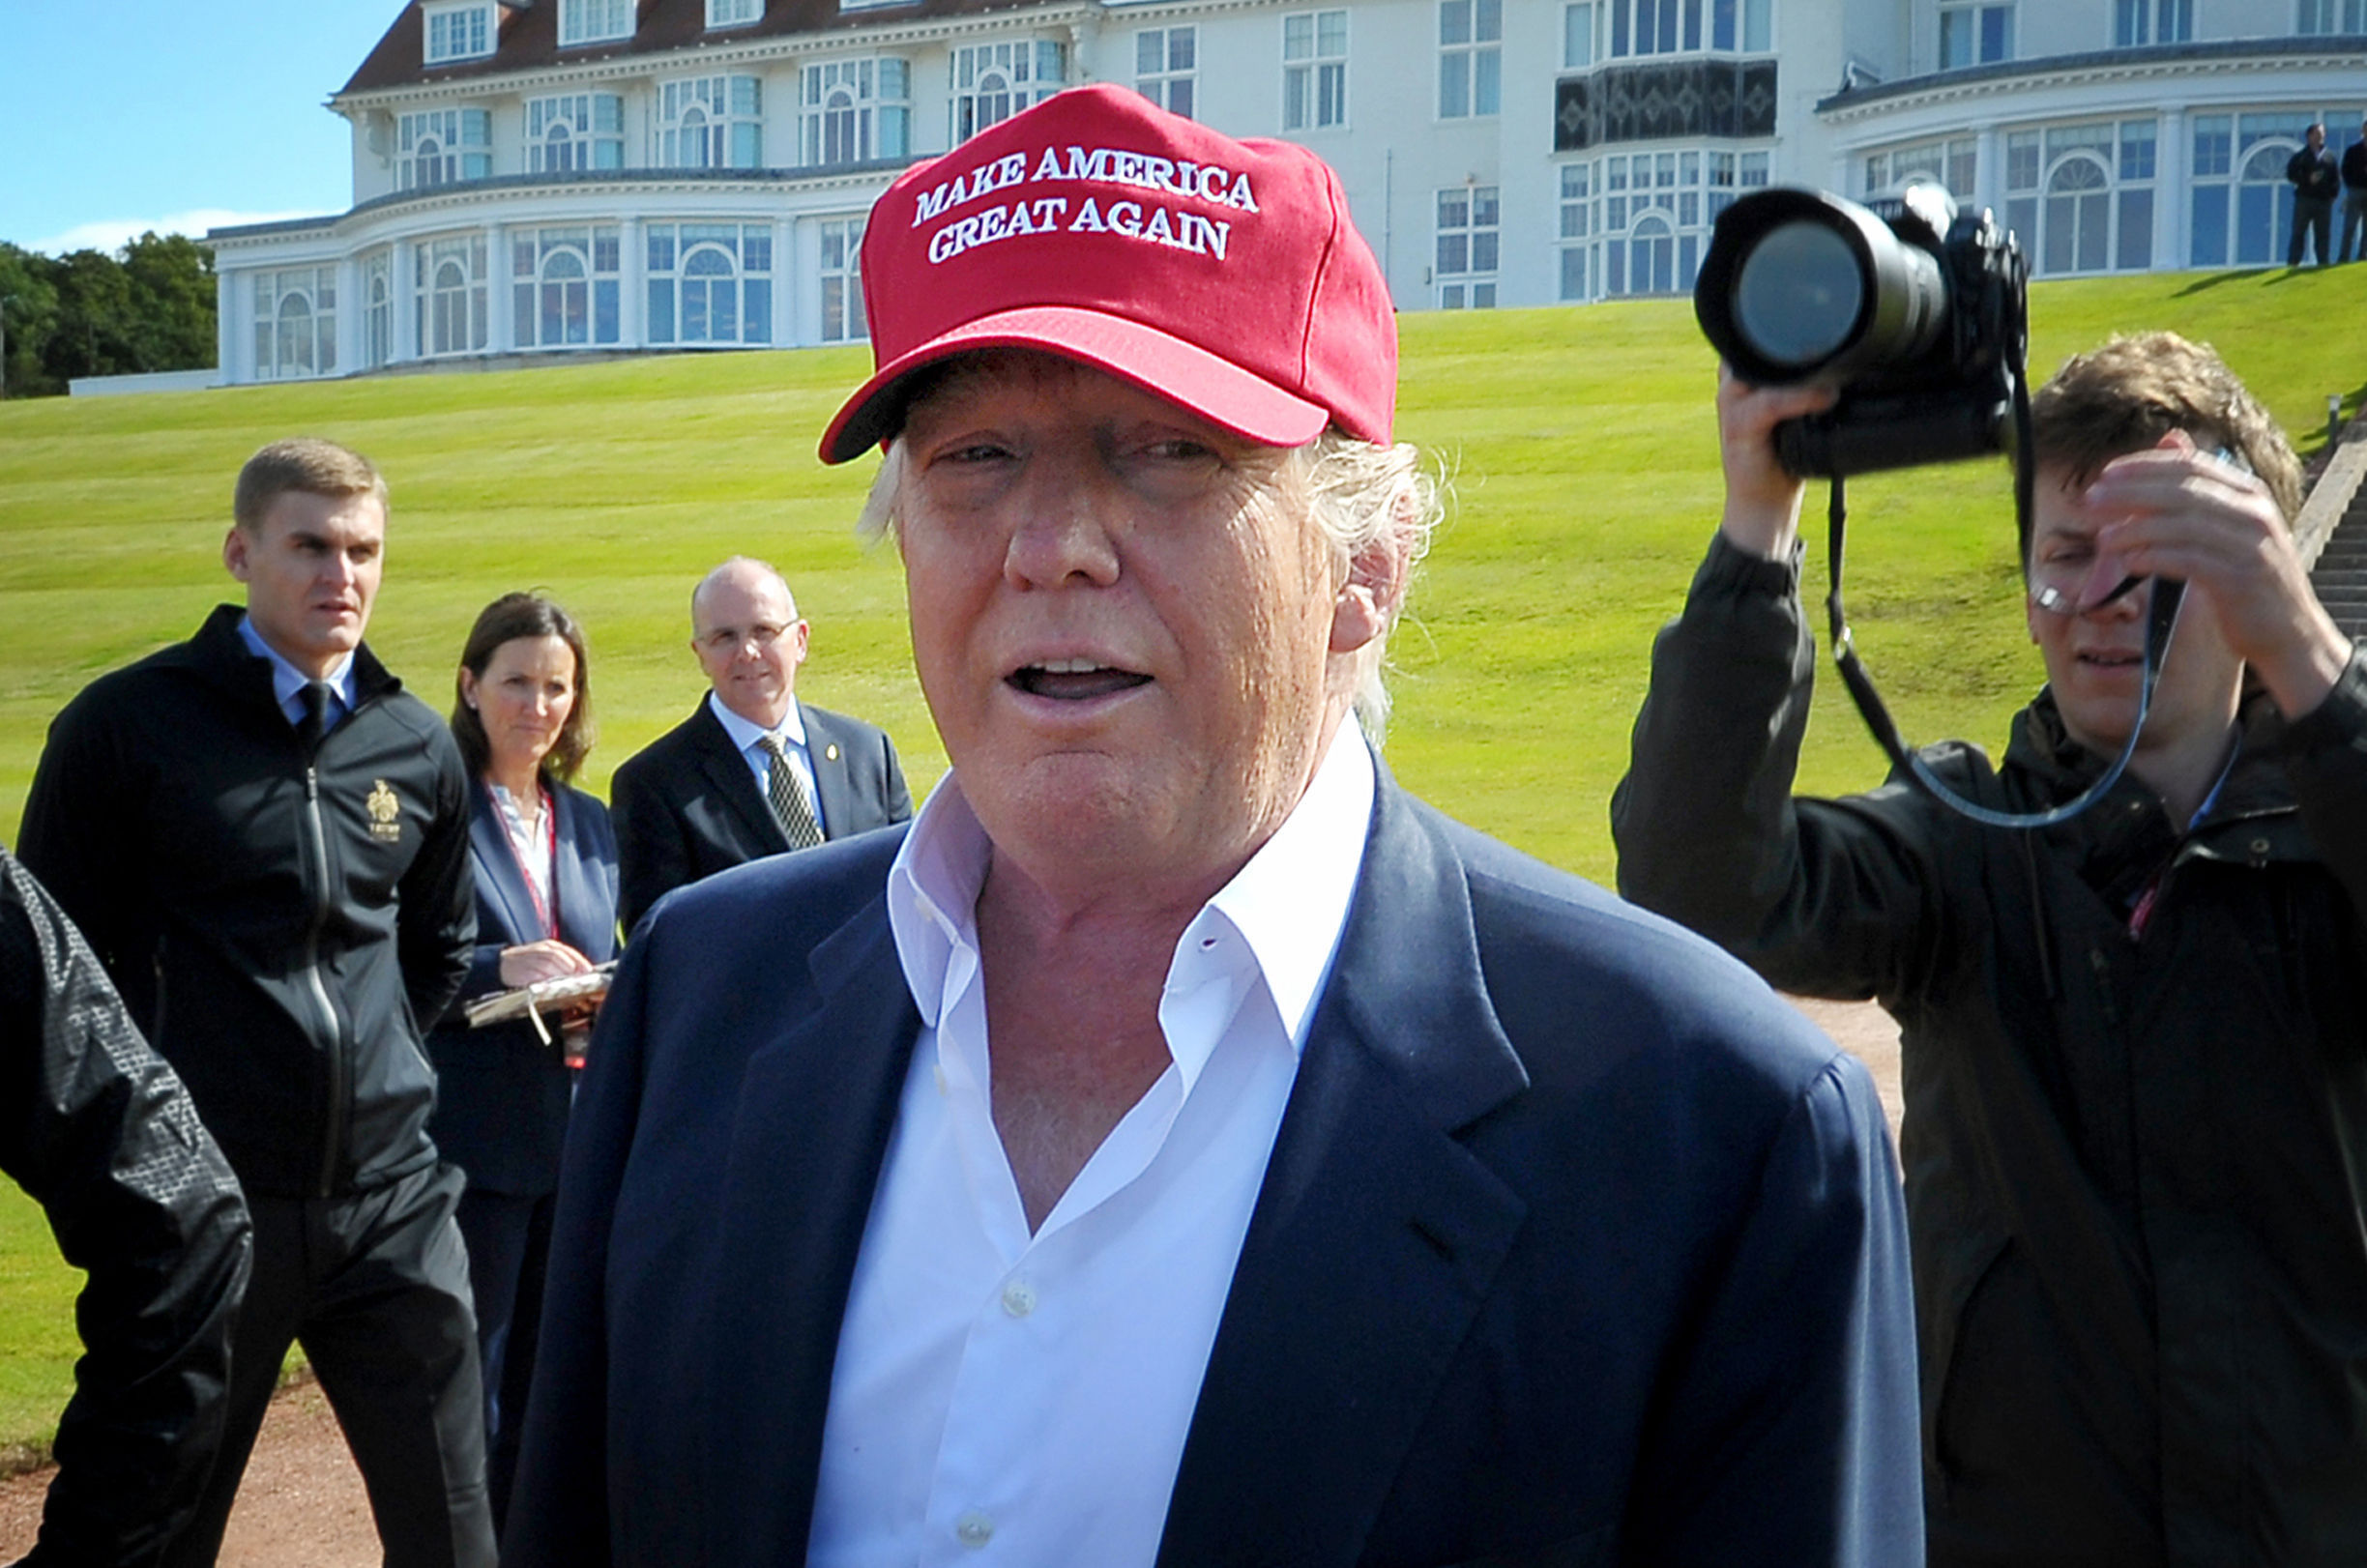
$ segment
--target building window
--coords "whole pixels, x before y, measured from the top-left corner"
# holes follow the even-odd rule
[[[1499,112],[1501,94],[1501,53],[1502,20],[1501,0],[1439,0],[1440,76],[1438,114],[1443,119],[1494,116]]]
[[[425,35],[424,63],[430,66],[491,55],[497,35],[491,3],[474,3],[424,11]]]
[[[1068,52],[1066,44],[1037,40],[1020,40],[954,48],[950,60],[950,138],[956,144],[1059,91],[1066,81]]]
[[[528,168],[532,173],[554,173],[623,167],[623,99],[617,95],[594,93],[534,99],[526,102]]]
[[[1592,0],[1564,5],[1563,14],[1563,66],[1566,70],[1586,69],[1593,65],[1597,53],[1595,36],[1597,7]]]
[[[1937,139],[1867,155],[1864,164],[1864,194],[1870,197],[1888,194],[1914,181],[1920,180],[1941,185],[1964,206],[1970,206],[1977,183],[1977,138],[1968,136],[1942,140]]]
[[[635,0],[559,0],[559,43],[562,47],[629,38],[633,32],[636,7]]]
[[[658,165],[670,168],[722,168],[752,169],[762,166],[761,80],[752,75],[716,75],[666,82],[660,90]]]
[[[764,0],[707,0],[707,25],[711,30],[750,24],[763,18]]]
[[[1958,4],[1940,7],[1940,70],[1952,70],[2012,58],[2012,6],[2005,4]]]
[[[1135,86],[1146,98],[1174,113],[1188,118],[1193,116],[1196,73],[1196,28],[1190,25],[1139,31],[1135,35],[1136,48]]]
[[[2299,0],[2296,30],[2303,35],[2352,35],[2367,33],[2367,0]]]
[[[413,112],[401,115],[398,124],[398,189],[408,190],[491,177],[490,114],[484,109],[461,108]]]
[[[423,242],[415,248],[415,295],[420,353],[427,357],[482,351],[487,347],[487,244],[482,233]]]
[[[2284,167],[2312,124],[2341,125],[2352,108],[2330,104],[2261,113],[2199,115],[2191,121],[2193,141],[2189,166],[2190,266],[2267,265],[2282,262],[2289,237],[2294,190],[2284,179]]]
[[[288,379],[333,374],[337,369],[336,347],[336,270],[332,266],[259,273],[254,277],[255,375],[259,379]]]
[[[772,232],[770,224],[652,223],[646,233],[648,286],[647,336],[651,344],[716,345],[761,344],[772,341]]]
[[[362,264],[365,316],[363,341],[363,361],[365,368],[374,368],[390,363],[394,357],[394,319],[392,259],[390,251],[382,249],[364,257]]]
[[[1494,185],[1450,188],[1437,192],[1436,276],[1440,308],[1489,308],[1495,305],[1500,230],[1499,190]]]
[[[2145,120],[2052,127],[2042,131],[2015,131],[2006,138],[2006,223],[2023,245],[2036,276],[2058,276],[2148,270],[2151,266],[2157,122]]]
[[[2115,0],[2115,44],[2126,46],[2190,42],[2193,25],[2193,0]]]
[[[1771,0],[1596,0],[1595,4],[1564,7],[1564,66],[1587,64],[1595,59],[1698,52],[1703,50],[1766,52],[1770,46]]]
[[[1345,9],[1286,15],[1283,19],[1283,130],[1301,131],[1345,126],[1348,14]]]
[[[613,226],[548,228],[512,235],[513,324],[516,346],[524,349],[611,344],[619,343],[620,254],[619,230]]]
[[[1595,295],[1591,276],[1592,248],[1589,245],[1593,226],[1590,203],[1592,164],[1583,162],[1563,164],[1560,169],[1559,253],[1560,275],[1559,298],[1566,303],[1592,300]]]
[[[860,253],[865,219],[858,217],[845,219],[825,220],[820,226],[821,337],[824,342],[853,342],[865,340],[867,334],[860,267]]]
[[[1713,149],[1614,156],[1601,160],[1593,184],[1597,194],[1586,228],[1603,243],[1590,279],[1597,297],[1690,291],[1713,219],[1744,190],[1766,187],[1769,177],[1769,153]]]
[[[833,61],[805,67],[803,73],[800,161],[806,166],[822,166],[907,157],[909,149],[909,66],[901,58],[886,57]]]

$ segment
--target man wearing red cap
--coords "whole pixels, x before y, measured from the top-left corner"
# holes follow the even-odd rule
[[[1238,141],[1103,86],[1066,92],[900,178],[872,213],[862,265],[879,367],[823,437],[832,462],[887,445],[866,523],[895,536],[906,568],[917,671],[953,766],[914,823],[696,885],[646,926],[628,956],[575,1115],[540,1375],[504,1562],[1140,1565],[1642,1561],[1913,1564],[1920,1560],[1913,1354],[1900,1199],[1879,1108],[1863,1072],[1712,948],[1429,811],[1379,766],[1382,653],[1436,507],[1411,448],[1391,445],[1396,343],[1387,289],[1331,170],[1295,145]]]

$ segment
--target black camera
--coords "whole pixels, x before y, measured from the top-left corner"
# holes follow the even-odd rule
[[[1775,448],[1784,467],[1802,478],[1845,476],[1983,455],[2009,450],[2027,338],[2027,266],[2012,238],[1986,214],[1960,216],[1945,190],[1918,183],[1868,208],[1815,189],[1773,188],[1739,198],[1719,216],[1694,289],[1696,315],[1708,339],[1745,380],[1762,386],[1826,380],[1841,389],[1832,410],[1777,426]]]

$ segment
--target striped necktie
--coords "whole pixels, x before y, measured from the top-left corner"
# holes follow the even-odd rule
[[[823,842],[823,834],[802,782],[788,761],[779,738],[767,734],[757,742],[770,758],[768,793],[770,805],[792,850],[808,848]]]

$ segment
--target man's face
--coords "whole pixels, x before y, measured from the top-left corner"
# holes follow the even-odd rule
[[[2325,140],[2325,132],[2322,127],[2312,126],[2305,131],[2305,140],[2308,150],[2314,153],[2322,150]]]
[[[1349,699],[1336,667],[1372,630],[1335,631],[1335,606],[1347,603],[1287,450],[1256,446],[1102,373],[1040,353],[987,356],[914,406],[901,434],[900,535],[919,679],[964,791],[997,848],[1038,882],[1207,895],[1272,833],[1301,795]]]
[[[2045,468],[2037,476],[2026,614],[2031,638],[2040,649],[2053,693],[2070,736],[2089,750],[2108,757],[2119,753],[2134,724],[2142,682],[2147,613],[2153,585],[2145,583],[2108,604],[2060,611],[2041,607],[2035,591],[2042,582],[2056,585],[2070,605],[2091,603],[2122,579],[2124,572],[2096,543],[2097,529],[2110,518],[2089,513],[2060,469]],[[2223,735],[2236,711],[2243,665],[2226,647],[2213,617],[2190,604],[2178,623],[2145,722],[2147,751],[2161,752],[2199,731]]]
[[[223,542],[224,566],[246,587],[248,617],[264,642],[296,666],[316,678],[326,674],[361,644],[382,574],[386,517],[383,504],[370,493],[335,496],[289,490],[273,499],[255,528],[233,527]]]
[[[732,712],[769,730],[781,722],[792,701],[797,668],[805,658],[809,629],[795,614],[791,599],[778,578],[757,566],[737,567],[708,583],[695,599],[693,648],[716,694]]]

